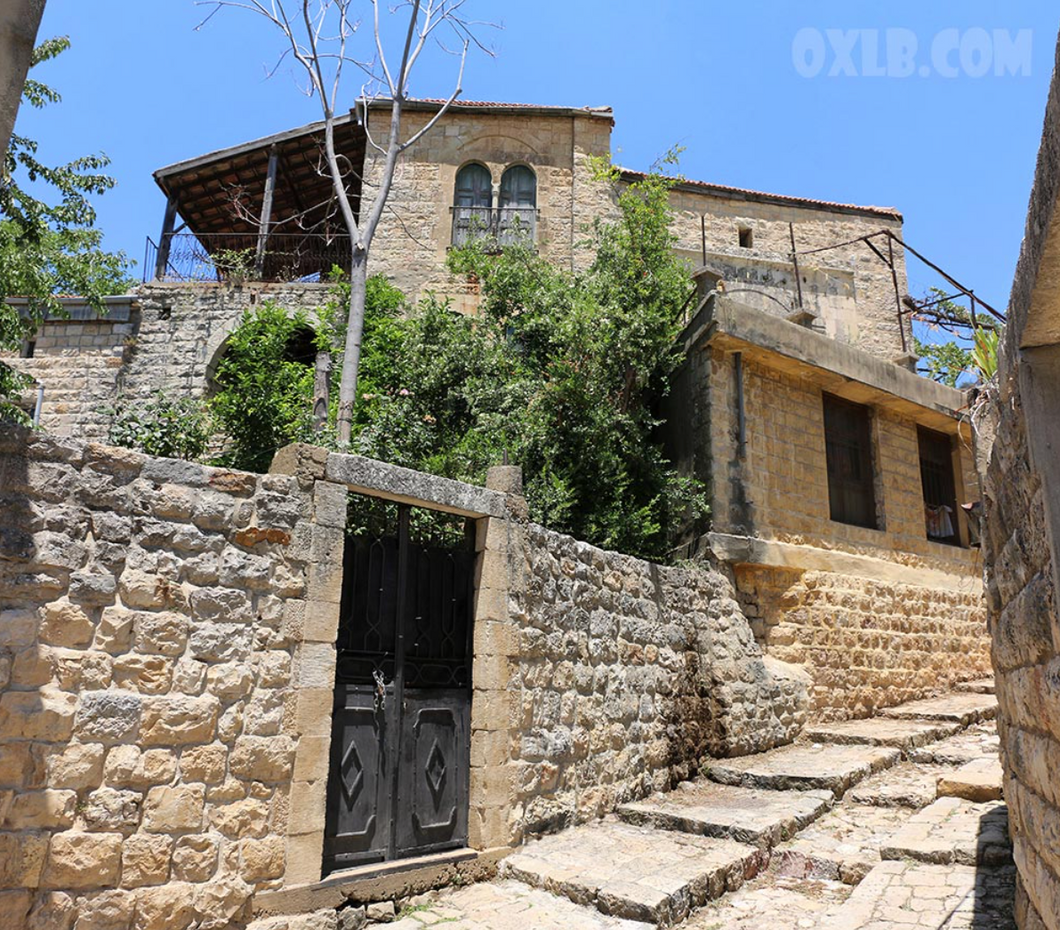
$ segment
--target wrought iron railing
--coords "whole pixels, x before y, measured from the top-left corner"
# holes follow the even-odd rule
[[[191,282],[225,281],[231,283],[253,280],[277,282],[320,281],[336,266],[345,269],[350,265],[350,237],[343,235],[274,233],[263,239],[256,234],[199,234],[175,233],[163,237],[161,247],[148,237],[144,263],[144,280]]]
[[[476,240],[485,240],[487,245],[498,248],[514,245],[533,245],[536,240],[537,210],[533,207],[506,207],[498,208],[453,206],[452,211],[452,246],[459,247]]]

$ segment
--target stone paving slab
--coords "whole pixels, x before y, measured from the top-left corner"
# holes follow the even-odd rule
[[[710,779],[725,784],[780,790],[827,789],[840,797],[848,789],[870,775],[896,764],[900,758],[900,751],[892,748],[854,745],[846,746],[817,744],[811,745],[797,744],[759,754],[710,762],[707,774]]]
[[[951,766],[914,764],[906,762],[866,779],[850,791],[845,798],[855,803],[884,807],[895,807],[919,810],[934,802],[938,796],[938,780],[957,771]]]
[[[1002,865],[1011,861],[1011,846],[1008,836],[1008,814],[1006,805],[995,802],[977,804],[957,798],[944,797],[911,816],[899,830],[886,840],[881,849],[882,859],[912,859],[937,864]]]
[[[942,776],[938,779],[937,792],[939,797],[955,797],[979,803],[1001,799],[1003,791],[1003,770],[999,759],[990,757],[972,760],[951,773]]]
[[[962,725],[958,722],[897,719],[877,717],[808,727],[803,734],[804,738],[812,742],[838,744],[858,744],[897,747],[905,752],[952,735],[960,731]]]
[[[605,915],[593,908],[582,907],[563,897],[513,881],[501,881],[490,884],[482,883],[436,895],[433,900],[406,913],[394,922],[383,925],[390,930],[423,930],[436,925],[440,930],[650,930],[651,925]]]
[[[965,692],[983,694],[996,694],[995,680],[993,677],[974,681],[966,682],[955,685],[955,690]]]
[[[930,865],[921,863],[890,861],[876,866],[854,891],[849,900],[824,917],[819,925],[824,930],[1003,930],[1015,930],[1013,907],[1015,871],[1012,867],[986,869],[960,865]]]
[[[764,847],[771,847],[813,822],[831,807],[834,795],[828,790],[800,791],[774,791],[719,784],[705,780],[681,783],[674,791],[656,795],[644,801],[621,805],[617,814],[626,822],[714,837],[726,837],[741,842]]]
[[[998,758],[1000,745],[995,722],[987,722],[972,727],[961,733],[941,741],[912,751],[909,755],[911,760],[918,763],[959,766],[978,758],[987,757]]]
[[[819,922],[826,912],[837,907],[847,899],[851,892],[850,886],[836,881],[796,879],[778,875],[771,871],[746,884],[736,892],[711,903],[695,912],[679,930],[818,930],[828,930]]]
[[[773,866],[779,874],[791,877],[839,881],[849,884],[856,884],[881,861],[880,846],[909,819],[910,811],[900,808],[862,805],[846,801],[801,832],[793,839],[776,847],[773,852]]]
[[[753,847],[727,840],[659,830],[608,820],[570,829],[532,842],[503,861],[502,872],[507,876],[571,899],[575,903],[594,906],[606,915],[670,926],[684,919],[691,909],[738,887],[765,867],[769,855]]]
[[[996,696],[970,693],[952,693],[940,697],[911,702],[882,710],[880,716],[889,718],[902,719],[919,718],[957,722],[965,726],[996,717],[998,706]]]

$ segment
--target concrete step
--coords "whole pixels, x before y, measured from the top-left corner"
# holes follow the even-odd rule
[[[684,782],[671,792],[655,795],[644,801],[621,805],[616,813],[626,822],[706,836],[726,838],[762,847],[772,847],[814,821],[832,807],[833,793],[827,790],[795,791],[773,791],[720,784],[701,779],[693,782]]]
[[[900,760],[901,752],[894,748],[854,745],[812,745],[796,744],[748,756],[712,761],[707,770],[708,777],[718,783],[774,790],[797,790],[820,789],[831,790],[838,798],[851,787],[870,775],[892,766]]]
[[[412,912],[385,926],[390,930],[422,930],[430,925],[447,930],[651,930],[653,925],[625,920],[601,914],[597,909],[580,906],[563,897],[511,880],[489,883],[480,883],[430,896],[431,900],[418,904]]]
[[[1015,930],[1012,912],[1015,878],[1015,868],[978,868],[961,865],[932,865],[915,862],[888,861],[876,866],[859,885],[847,901],[828,913],[818,925],[829,930],[903,930],[914,927],[918,930]]]
[[[951,864],[996,866],[1010,863],[1012,854],[1008,831],[1008,813],[1006,805],[996,802],[979,804],[952,797],[942,797],[912,816],[881,846],[881,857],[886,860],[910,859],[937,864]]]
[[[979,758],[988,757],[998,758],[1000,745],[995,722],[988,722],[972,726],[964,732],[932,744],[913,750],[909,753],[911,761],[919,763],[959,766]]]
[[[996,694],[995,681],[993,677],[974,681],[966,682],[955,685],[955,690],[963,692],[983,694]]]
[[[907,753],[913,749],[943,739],[960,731],[961,723],[940,720],[897,719],[877,717],[873,718],[812,726],[804,730],[803,738],[812,742],[846,745],[872,745],[896,747]]]
[[[685,834],[607,820],[574,828],[530,842],[502,862],[502,874],[581,904],[594,906],[606,915],[668,927],[685,919],[692,909],[737,888],[764,868],[769,853],[730,840]]]
[[[970,761],[953,772],[939,777],[937,784],[937,793],[939,797],[955,797],[978,803],[1001,800],[1003,792],[1003,770],[999,759],[987,757]]]
[[[846,801],[799,833],[795,838],[774,848],[772,860],[778,874],[801,879],[840,881],[847,884],[856,884],[881,861],[880,847],[910,817],[909,810],[895,807],[875,807]]]
[[[939,778],[951,775],[956,771],[952,766],[925,765],[906,762],[864,780],[844,796],[850,802],[882,807],[895,807],[918,810],[934,802],[938,796]]]
[[[965,726],[996,717],[998,706],[996,696],[965,693],[952,693],[940,697],[911,702],[882,710],[879,716],[897,719],[920,718],[945,721],[953,721]]]

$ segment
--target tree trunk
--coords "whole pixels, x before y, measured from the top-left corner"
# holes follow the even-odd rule
[[[337,440],[340,448],[348,448],[351,436],[353,411],[356,395],[365,312],[367,269],[367,252],[355,245],[352,260],[350,278],[350,296],[345,347],[340,384],[337,418]]]
[[[324,431],[327,425],[329,402],[329,378],[331,366],[331,353],[322,351],[317,353],[316,357],[314,381],[313,422],[313,431],[318,434]]]
[[[0,4],[0,152],[6,152],[14,126],[42,15],[46,0],[3,0]]]

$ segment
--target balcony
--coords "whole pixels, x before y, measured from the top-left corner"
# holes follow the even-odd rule
[[[473,241],[483,241],[488,249],[499,250],[509,246],[520,245],[533,247],[536,242],[537,224],[537,209],[533,207],[504,207],[500,208],[453,206],[452,210],[452,226],[451,243],[453,247],[461,247]]]
[[[348,269],[350,261],[349,236],[341,235],[273,233],[264,238],[256,233],[229,233],[203,234],[174,233],[163,236],[161,247],[148,238],[144,263],[144,281],[240,283],[244,281],[289,282],[313,282],[325,279],[333,267]]]

